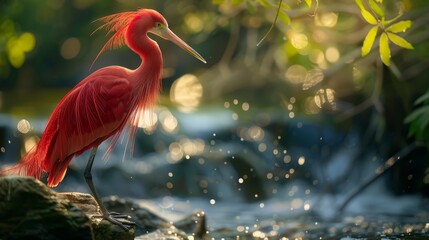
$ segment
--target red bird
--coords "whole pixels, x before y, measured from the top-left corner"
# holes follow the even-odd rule
[[[108,48],[119,47],[125,44],[141,57],[141,64],[137,69],[133,70],[118,66],[109,66],[96,71],[81,81],[68,93],[64,97],[52,112],[40,140],[34,148],[21,158],[16,166],[6,171],[8,173],[30,176],[40,179],[42,172],[48,173],[47,186],[56,187],[63,179],[70,161],[87,150],[92,149],[84,174],[87,183],[102,212],[102,217],[124,228],[129,230],[128,222],[120,219],[124,215],[110,214],[103,205],[96,191],[92,181],[91,169],[98,146],[108,138],[112,139],[109,149],[111,150],[125,126],[129,127],[129,139],[134,138],[141,111],[152,107],[157,98],[161,84],[161,75],[163,62],[161,52],[157,43],[146,35],[149,32],[171,41],[201,61],[206,63],[205,59],[178,37],[168,28],[167,22],[161,14],[153,10],[147,9],[120,13],[107,16],[99,19],[105,23],[96,30],[105,29],[114,34],[103,47],[97,57]]]

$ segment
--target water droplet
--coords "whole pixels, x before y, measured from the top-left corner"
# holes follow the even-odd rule
[[[298,162],[299,165],[304,165],[305,161],[305,157],[304,156],[300,156],[302,157],[299,157]]]

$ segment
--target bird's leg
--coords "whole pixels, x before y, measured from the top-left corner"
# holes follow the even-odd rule
[[[130,218],[129,216],[116,213],[109,213],[103,204],[93,184],[91,171],[95,156],[96,155],[97,147],[93,147],[87,164],[84,173],[84,175],[86,182],[90,189],[102,213],[102,216],[93,216],[96,217],[102,217],[111,222],[118,225],[124,229],[125,230],[130,230],[131,225],[135,225],[135,222],[123,221],[118,218]]]

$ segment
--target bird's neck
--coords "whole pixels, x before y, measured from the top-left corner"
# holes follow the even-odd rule
[[[151,39],[145,34],[137,34],[129,36],[132,41],[129,41],[128,46],[141,57],[141,63],[139,67],[133,71],[133,80],[132,82],[134,91],[136,91],[134,95],[138,99],[135,99],[140,108],[144,108],[151,107],[156,100],[161,87],[161,78],[163,62],[160,49],[157,43]]]

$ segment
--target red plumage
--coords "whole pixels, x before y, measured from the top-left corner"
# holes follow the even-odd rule
[[[100,55],[104,50],[114,47],[119,47],[127,42],[132,44],[132,49],[142,57],[142,64],[135,70],[131,70],[118,66],[105,67],[93,73],[79,83],[64,97],[53,111],[48,121],[40,140],[34,148],[22,157],[18,164],[4,173],[24,175],[40,178],[42,172],[48,173],[48,186],[56,186],[64,177],[69,163],[74,157],[112,137],[111,145],[109,151],[114,147],[119,136],[125,125],[129,124],[129,141],[133,142],[140,116],[140,112],[147,108],[151,108],[155,102],[160,89],[161,81],[162,59],[159,48],[155,42],[147,37],[146,33],[149,29],[136,29],[134,27],[151,26],[147,24],[131,24],[132,19],[151,23],[154,18],[161,22],[166,22],[158,12],[143,9],[135,12],[128,12],[111,15],[100,19],[105,22],[99,29],[108,29],[108,33],[114,33],[101,50]],[[140,35],[134,35],[132,31],[138,31]]]
[[[96,30],[107,29],[107,34],[113,34],[100,51],[96,58],[107,49],[121,46],[125,44],[140,56],[142,61],[137,69],[131,70],[118,66],[111,66],[103,68],[91,74],[79,83],[68,93],[64,97],[52,112],[40,140],[33,149],[23,156],[16,166],[1,173],[25,175],[40,178],[42,172],[48,173],[48,186],[55,187],[64,179],[69,162],[76,156],[91,148],[93,149],[84,172],[85,179],[99,206],[104,218],[128,230],[130,222],[121,221],[122,215],[111,215],[103,205],[95,189],[92,179],[91,170],[98,145],[110,137],[111,141],[107,154],[112,150],[125,126],[129,125],[127,144],[131,143],[130,149],[131,153],[134,146],[134,139],[137,129],[137,125],[144,110],[152,107],[157,99],[161,84],[162,59],[161,52],[156,42],[147,36],[148,31],[173,42],[200,60],[206,62],[200,55],[169,30],[166,20],[155,10],[141,9],[134,12],[126,12],[111,15],[98,19],[105,23]]]

